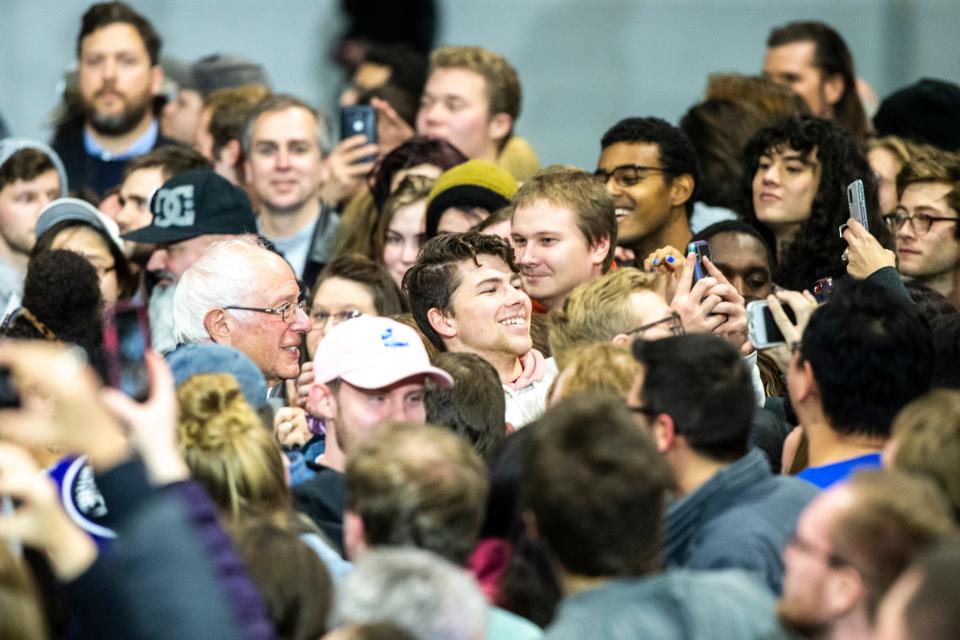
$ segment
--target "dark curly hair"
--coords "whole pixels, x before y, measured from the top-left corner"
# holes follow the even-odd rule
[[[843,278],[846,274],[846,266],[841,257],[847,245],[837,230],[850,217],[845,188],[856,179],[863,179],[871,233],[887,248],[892,248],[892,235],[880,216],[877,181],[864,153],[843,126],[833,122],[809,116],[799,116],[786,119],[759,131],[747,144],[744,151],[744,169],[741,187],[742,201],[741,210],[744,220],[757,228],[774,249],[776,258],[775,281],[783,287],[799,290],[812,287],[816,280],[824,277]],[[761,155],[787,146],[807,157],[816,151],[821,173],[818,191],[813,201],[809,218],[801,225],[792,242],[781,252],[770,230],[757,219],[753,206],[752,185]]]
[[[696,189],[700,181],[698,157],[695,148],[686,134],[663,119],[652,117],[631,117],[620,121],[605,132],[601,140],[601,150],[617,143],[640,144],[656,144],[659,149],[660,161],[664,169],[664,173],[672,178],[686,174],[693,178],[695,190],[685,204],[688,219],[692,213],[694,203],[698,196]]]
[[[107,381],[107,369],[103,341],[102,309],[103,305],[97,272],[91,263],[79,254],[64,250],[48,250],[33,256],[28,263],[21,305],[28,312],[15,312],[4,326],[2,332],[6,338],[43,339],[47,337],[28,318],[28,313],[53,333],[57,340],[78,345],[85,350],[88,360],[103,381]]]

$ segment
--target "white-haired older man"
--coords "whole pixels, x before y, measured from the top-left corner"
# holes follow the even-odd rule
[[[268,249],[253,234],[212,243],[181,277],[174,297],[174,334],[179,343],[213,342],[234,347],[245,353],[260,368],[270,386],[298,376],[301,338],[312,326],[309,316],[305,313],[303,297],[292,269],[282,257]]]

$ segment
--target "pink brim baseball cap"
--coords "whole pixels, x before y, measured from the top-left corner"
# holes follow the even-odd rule
[[[453,387],[453,379],[447,372],[431,365],[428,354],[418,333],[411,327],[384,317],[370,316],[362,316],[336,325],[321,341],[317,347],[314,358],[315,383],[326,383],[336,379],[341,379],[354,386],[364,389],[380,389],[410,377],[422,375],[427,376],[443,387]]]

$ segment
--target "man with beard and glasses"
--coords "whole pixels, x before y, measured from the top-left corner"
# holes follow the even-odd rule
[[[159,62],[161,40],[150,23],[126,4],[117,2],[94,4],[84,14],[77,42],[77,73],[79,90],[84,110],[83,127],[64,134],[53,143],[66,168],[70,185],[75,190],[88,189],[100,195],[119,184],[127,161],[170,141],[162,137],[153,110],[154,97],[159,93],[163,77]]]
[[[149,312],[153,348],[161,353],[172,350],[177,343],[174,337],[173,304],[176,285],[182,275],[213,242],[255,231],[256,224],[250,202],[243,190],[231,184],[209,168],[200,168],[181,173],[166,181],[149,200],[153,217],[150,225],[122,235],[128,242],[154,244],[155,248],[146,265],[151,274],[157,281],[149,296]]]

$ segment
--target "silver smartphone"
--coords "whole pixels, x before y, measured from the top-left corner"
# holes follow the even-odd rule
[[[869,227],[867,215],[867,211],[863,181],[858,179],[848,185],[847,190],[847,194],[850,217],[856,219],[869,232]]]
[[[748,303],[746,307],[748,326],[748,337],[754,348],[760,349],[785,344],[786,340],[776,323],[766,300],[756,300]],[[787,304],[780,303],[791,322],[795,322],[796,318],[791,307]]]

